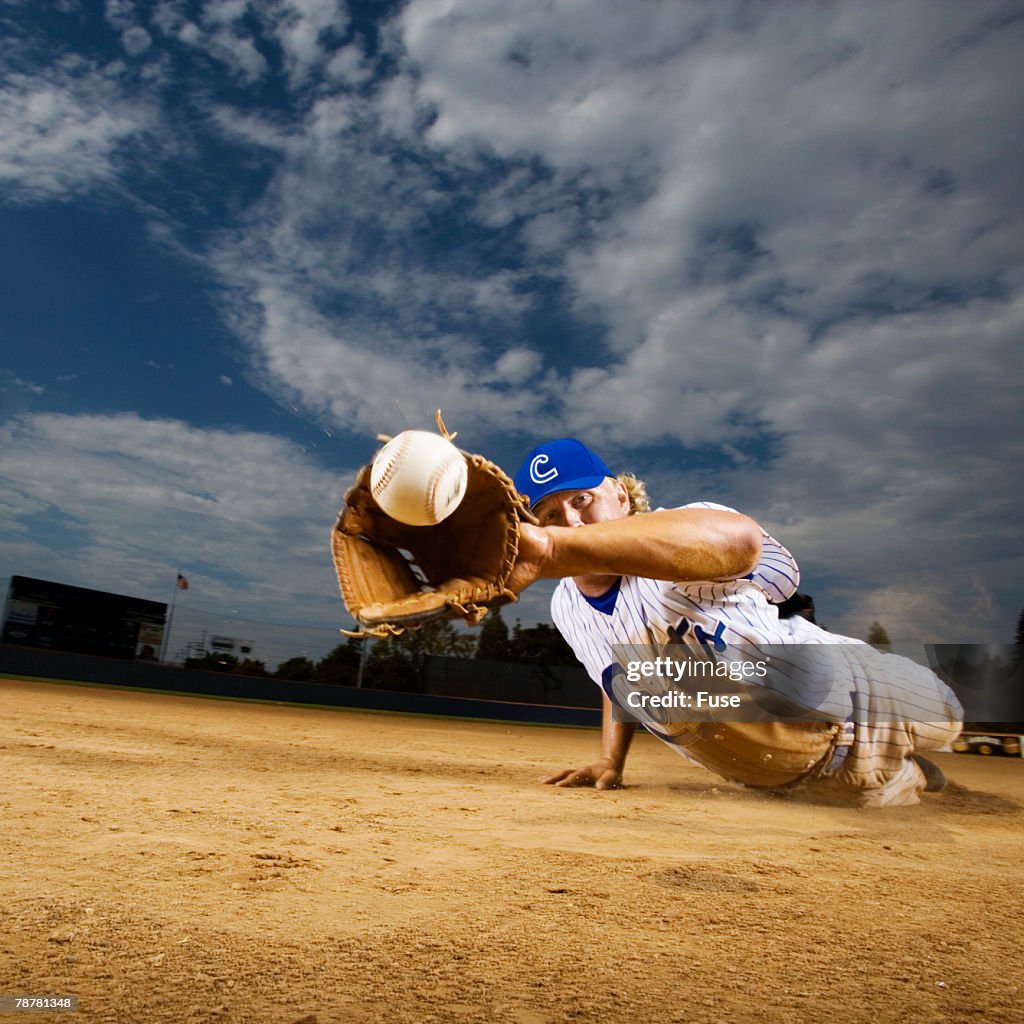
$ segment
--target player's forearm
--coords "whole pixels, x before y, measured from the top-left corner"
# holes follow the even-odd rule
[[[635,576],[664,580],[722,580],[743,577],[756,566],[761,553],[761,530],[753,520],[736,513],[707,509],[675,509],[631,516],[621,519],[590,524],[582,528],[564,527],[546,527],[547,550],[540,569],[541,578],[560,578],[602,574]]]
[[[603,697],[602,732],[602,761],[622,773],[637,726],[635,722],[619,722],[614,719],[612,704],[607,697]]]

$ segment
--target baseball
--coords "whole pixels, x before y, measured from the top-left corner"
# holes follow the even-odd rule
[[[408,525],[421,526],[437,524],[449,516],[464,498],[467,482],[467,467],[465,458],[451,442],[440,436],[426,431],[408,430],[397,435],[385,445],[375,457],[371,469],[371,493],[387,516]]]

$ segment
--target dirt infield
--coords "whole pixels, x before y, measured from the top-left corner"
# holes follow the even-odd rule
[[[76,686],[0,680],[3,854],[0,864],[0,995],[74,994],[80,999],[78,1014],[19,1013],[11,1021],[205,1022],[416,1022],[847,1022],[1024,1021],[1021,938],[1024,904],[1024,761],[938,754],[953,785],[918,808],[871,812],[817,806],[805,800],[764,796],[722,783],[647,737],[638,738],[623,791],[558,790],[536,783],[542,773],[592,759],[597,733],[238,703]]]

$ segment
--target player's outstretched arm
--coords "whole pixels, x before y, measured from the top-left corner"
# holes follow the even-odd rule
[[[577,769],[565,769],[542,779],[543,783],[562,787],[591,786],[599,790],[623,788],[622,777],[628,752],[636,729],[636,723],[614,721],[610,700],[603,696],[602,731],[602,753],[598,761]]]
[[[596,575],[626,575],[671,581],[737,579],[750,573],[760,558],[762,531],[755,521],[741,514],[722,510],[685,508],[665,510],[589,524],[584,529],[562,526],[536,527],[523,523],[519,557],[510,584],[513,590],[519,591],[538,579]]]

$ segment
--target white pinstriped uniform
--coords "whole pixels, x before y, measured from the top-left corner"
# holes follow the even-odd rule
[[[669,642],[682,642],[697,650],[709,640],[746,650],[793,643],[843,645],[830,648],[829,670],[818,676],[801,668],[790,676],[773,672],[773,688],[845,726],[852,740],[840,770],[818,784],[848,795],[852,802],[873,807],[916,803],[925,783],[921,771],[907,756],[917,750],[935,749],[949,743],[959,733],[962,710],[953,692],[931,671],[904,658],[879,652],[861,641],[832,634],[802,618],[780,620],[774,605],[796,593],[800,571],[790,551],[764,532],[761,560],[750,577],[724,582],[669,582],[622,576],[613,606],[599,610],[582,595],[571,579],[560,580],[552,599],[552,620],[598,686],[616,661],[611,645],[641,645],[658,648]],[[682,507],[736,511],[714,503],[696,502]],[[650,730],[687,757],[687,753],[653,726]],[[643,712],[631,708],[628,713],[643,722]]]

